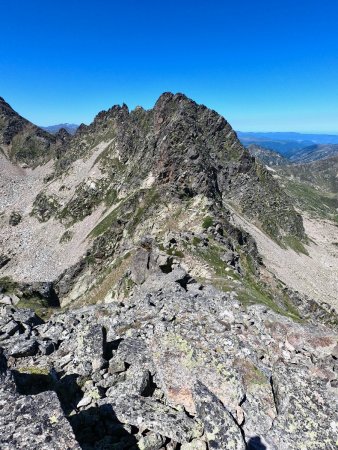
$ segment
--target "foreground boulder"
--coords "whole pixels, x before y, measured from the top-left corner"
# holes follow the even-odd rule
[[[11,373],[5,369],[6,362],[4,357],[0,355],[2,359],[2,372],[0,376],[0,449],[5,450],[34,449],[49,450],[52,448],[56,450],[79,450],[80,446],[76,440],[72,429],[64,414],[57,396],[55,392],[48,391],[40,393],[37,395],[19,395]]]
[[[245,450],[246,446],[239,427],[233,418],[216,396],[209,391],[202,383],[197,382],[195,386],[195,390],[194,394],[195,398],[197,413],[204,425],[207,441],[210,449],[219,448],[239,450]]]

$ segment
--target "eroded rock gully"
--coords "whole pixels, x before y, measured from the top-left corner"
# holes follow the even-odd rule
[[[335,449],[337,440],[336,407],[338,345],[335,332],[323,325],[312,326],[306,323],[297,323],[260,305],[245,306],[228,294],[190,281],[184,287],[178,282],[184,275],[183,268],[175,267],[171,273],[152,274],[125,303],[116,302],[106,305],[97,305],[55,314],[44,323],[31,310],[18,310],[10,306],[2,306],[0,312],[1,377],[0,398],[0,447],[5,450],[26,448],[43,449],[190,449]]]

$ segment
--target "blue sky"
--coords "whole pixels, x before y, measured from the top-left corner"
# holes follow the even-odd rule
[[[0,0],[1,31],[0,48],[0,94],[19,112],[33,122],[43,125],[65,122],[89,123],[98,111],[125,101],[131,109],[139,104],[149,109],[163,91],[181,92],[223,114],[236,130],[256,131],[338,132],[338,2],[334,0],[253,0],[223,1],[219,0],[155,1],[145,0],[103,1],[71,0],[65,1],[17,0],[12,2]]]

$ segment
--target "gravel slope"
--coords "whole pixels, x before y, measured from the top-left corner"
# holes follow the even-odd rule
[[[338,246],[334,243],[338,243],[338,227],[331,222],[324,220],[310,218],[303,214],[304,227],[307,234],[311,241],[306,247],[309,255],[299,254],[290,249],[286,250],[282,248],[251,223],[247,221],[233,211],[235,222],[251,234],[255,239],[266,266],[270,270],[280,279],[285,283],[294,289],[320,302],[326,302],[332,305],[336,309],[338,309]]]

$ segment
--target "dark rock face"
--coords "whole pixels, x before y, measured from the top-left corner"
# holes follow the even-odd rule
[[[198,382],[195,385],[194,393],[197,415],[202,418],[209,448],[231,448],[241,450],[245,450],[246,446],[239,427],[228,411],[226,410],[217,397],[215,397],[202,383]]]
[[[115,302],[108,305],[97,305],[55,314],[43,324],[32,311],[5,306],[0,309],[0,344],[4,350],[0,355],[1,385],[0,432],[2,448],[20,449],[27,445],[37,448],[79,448],[90,450],[106,448],[206,450],[212,448],[243,449],[247,448],[286,449],[333,449],[337,440],[334,410],[335,394],[337,387],[337,333],[319,324],[297,323],[260,305],[245,306],[238,300],[211,287],[199,288],[194,282],[180,283],[191,276],[177,265],[170,273],[151,271],[143,283],[125,303]]]
[[[31,214],[37,217],[40,222],[44,222],[49,220],[56,212],[58,208],[58,204],[57,200],[53,197],[47,196],[42,192],[37,195],[37,196],[34,202],[32,212]]]
[[[6,361],[2,354],[2,365],[0,375],[0,445],[2,450],[8,450],[30,448],[45,450],[53,448],[54,450],[76,449],[80,450],[80,446],[76,440],[70,425],[64,415],[56,393],[49,391],[40,393],[36,395],[20,395],[13,380],[13,377],[9,371],[6,371]]]
[[[0,268],[4,267],[10,260],[10,257],[6,256],[8,255],[0,254]]]

